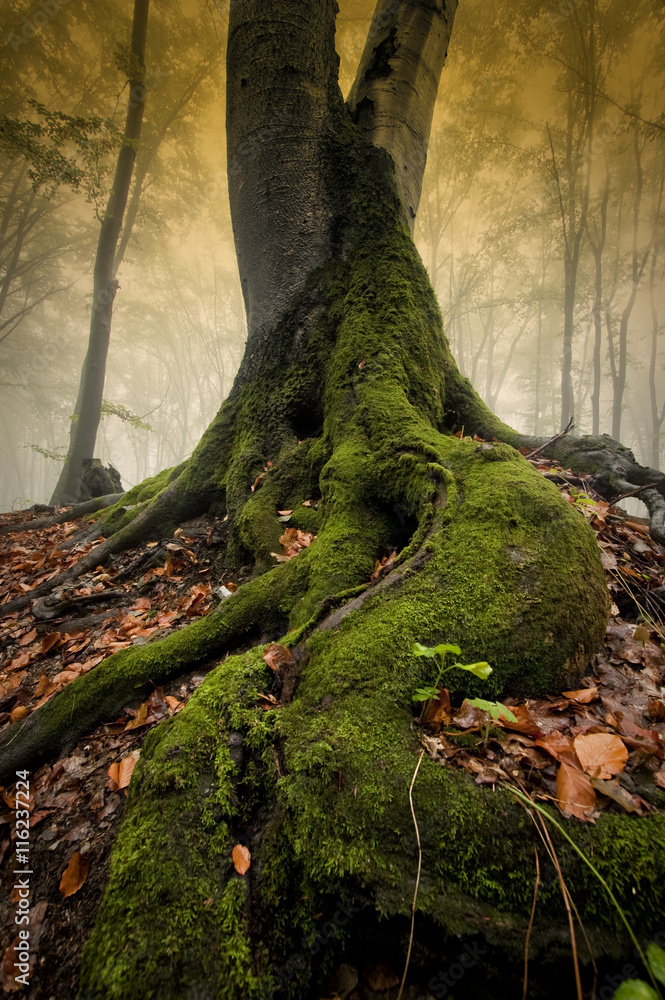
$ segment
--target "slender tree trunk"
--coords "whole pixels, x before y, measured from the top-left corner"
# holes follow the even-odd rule
[[[84,361],[66,461],[51,500],[54,505],[75,502],[78,498],[84,461],[93,458],[101,411],[113,307],[118,284],[114,276],[114,259],[123,221],[143,120],[146,90],[144,85],[145,57],[149,0],[135,0],[130,50],[132,63],[130,72],[128,110],[122,148],[119,154],[111,192],[101,226],[94,271],[93,297],[88,350]]]

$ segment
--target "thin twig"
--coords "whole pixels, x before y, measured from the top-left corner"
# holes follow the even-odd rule
[[[565,429],[554,436],[542,445],[525,456],[526,460],[530,460],[545,450],[551,445],[555,443],[573,430],[575,426],[573,418],[571,418]]]
[[[409,790],[409,800],[415,829],[418,848],[418,867],[412,907],[412,913],[411,928],[408,948],[404,971],[397,1000],[401,1000],[404,988],[409,965],[414,935],[416,903],[420,879],[422,859],[422,852],[418,825],[413,804],[412,793],[416,778],[425,752],[424,748],[420,754],[413,776]]]
[[[612,504],[614,504],[621,500],[634,496],[648,489],[658,488],[661,484],[657,483],[650,483],[623,494],[619,496],[612,500]]]
[[[536,882],[535,882],[532,908],[525,942],[524,961],[523,998],[523,1000],[527,1000],[528,980],[528,965],[530,940],[534,922],[538,892],[540,884],[540,867],[538,851],[534,843],[534,849],[536,864]]]

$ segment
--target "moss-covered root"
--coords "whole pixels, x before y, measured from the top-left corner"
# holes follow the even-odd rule
[[[258,693],[269,683],[260,650],[228,659],[209,676],[182,713],[156,729],[147,741],[132,781],[127,817],[113,851],[110,879],[83,961],[81,998],[109,1000],[211,998],[218,1000],[300,1000],[322,976],[321,963],[338,962],[346,933],[361,934],[363,921],[401,917],[405,944],[417,862],[408,791],[417,757],[408,694],[426,679],[423,659],[391,657],[386,641],[369,659],[362,638],[370,624],[365,610],[345,619],[338,631],[315,634],[307,643],[310,656],[297,697],[289,706],[266,714],[256,707]],[[413,794],[423,849],[418,931],[431,941],[446,934],[482,934],[514,955],[522,954],[534,883],[534,829],[524,810],[506,793],[479,788],[463,773],[425,759]],[[589,855],[645,937],[659,920],[665,883],[665,823],[662,818],[605,817],[594,827],[568,824],[573,837]],[[561,864],[597,955],[627,944],[624,927],[585,865],[554,833]],[[534,952],[565,936],[566,914],[555,877],[544,881],[532,942]],[[356,918],[321,948],[316,915],[330,915],[341,899]],[[251,850],[252,864],[244,878],[234,872],[230,853],[237,842]]]
[[[248,790],[259,791],[261,776],[251,763],[242,768],[242,754],[259,756],[270,742],[270,728],[257,704],[257,690],[269,684],[267,667],[257,652],[228,659],[209,676],[180,715],[157,728],[147,739],[131,782],[127,815],[113,853],[110,880],[95,927],[83,956],[80,997],[101,1000],[156,1000],[265,998],[270,996],[261,946],[252,947],[249,922],[249,877],[240,877],[232,867],[232,848],[252,818],[244,805]]]
[[[3,735],[0,744],[0,781],[7,781],[18,767],[31,769],[70,745],[102,722],[114,719],[125,705],[145,693],[151,685],[160,684],[259,634],[281,635],[292,603],[305,585],[306,563],[293,562],[277,567],[270,573],[247,583],[212,613],[161,641],[123,650],[111,656],[90,672],[69,684],[60,694],[25,719],[12,725]]]

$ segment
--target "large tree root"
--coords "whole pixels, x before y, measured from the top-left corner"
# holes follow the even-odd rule
[[[84,952],[81,998],[117,1000],[211,996],[221,1000],[302,998],[367,930],[380,912],[383,938],[405,953],[417,860],[408,791],[417,755],[409,699],[412,688],[425,679],[420,661],[403,654],[415,633],[406,615],[397,615],[401,600],[386,588],[306,641],[299,685],[293,702],[267,714],[257,707],[257,693],[269,689],[270,677],[259,650],[228,659],[208,677],[181,714],[152,733],[145,745],[132,784],[127,818],[113,852],[110,880],[93,934]],[[480,934],[520,959],[535,879],[533,827],[524,811],[505,793],[479,789],[467,776],[425,760],[413,794],[423,852],[417,923],[420,961],[427,962],[426,938]],[[665,819],[603,816],[594,828],[576,825],[571,834],[593,861],[644,938],[657,929],[665,874]],[[623,926],[586,867],[554,833],[560,863],[596,954],[615,949],[624,942]],[[554,871],[542,882],[531,955],[565,941],[566,913]],[[232,868],[231,851],[238,842],[251,850],[251,870],[242,878]],[[381,643],[388,618],[394,626]]]
[[[291,601],[303,586],[302,567],[295,564],[280,567],[272,573],[247,584],[208,616],[158,642],[115,653],[90,672],[69,685],[57,696],[25,719],[9,727],[0,737],[0,782],[10,782],[16,769],[33,768],[46,759],[74,745],[79,738],[103,722],[113,721],[124,706],[144,694],[152,686],[158,685],[266,633],[280,634],[285,621],[282,605]]]
[[[228,516],[231,551],[261,571],[211,616],[164,641],[116,654],[27,719],[3,742],[3,775],[37,761],[100,720],[100,704],[110,715],[148,684],[239,646],[279,637],[294,650],[294,667],[275,689],[282,707],[266,714],[255,705],[269,678],[260,647],[223,661],[179,715],[149,736],[132,784],[129,818],[114,856],[111,880],[84,962],[83,996],[112,998],[157,997],[303,997],[313,970],[300,942],[316,935],[316,913],[330,913],[338,899],[392,918],[408,914],[417,864],[407,793],[416,759],[411,700],[414,689],[431,680],[425,660],[412,656],[413,641],[457,643],[467,660],[488,660],[494,669],[490,684],[450,674],[453,695],[540,694],[576,683],[604,635],[609,603],[597,546],[585,519],[515,449],[515,434],[495,421],[482,442],[453,437],[463,407],[476,407],[477,428],[488,411],[454,371],[433,293],[386,183],[386,159],[350,136],[335,154],[344,160],[333,175],[358,186],[349,197],[346,246],[334,264],[316,275],[264,344],[251,342],[234,390],[186,466],[151,486],[155,498],[126,513],[110,511],[112,535],[76,565],[79,574],[111,554],[206,510]],[[519,950],[531,900],[532,836],[528,818],[510,799],[481,791],[440,766],[425,764],[414,795],[426,860],[418,906],[434,925],[451,933],[486,931],[499,918]],[[636,885],[645,934],[653,920],[665,868],[661,818],[633,821],[604,818],[596,831],[579,834],[620,899],[631,900]],[[575,876],[597,948],[616,942],[618,924],[581,868]],[[290,526],[317,534],[308,550],[268,573],[285,527],[279,516],[291,516]],[[244,880],[232,873],[230,847],[245,839],[253,851],[253,865]],[[564,911],[552,890],[541,942],[557,931]],[[389,574],[368,588],[375,561],[395,550],[399,553]],[[626,850],[635,851],[629,880],[619,860]],[[339,605],[322,623],[330,599]]]
[[[0,535],[29,531],[35,531],[50,527],[56,526],[105,509],[117,503],[125,494],[119,493],[96,498],[81,503],[56,514],[52,514],[46,517],[0,525]]]

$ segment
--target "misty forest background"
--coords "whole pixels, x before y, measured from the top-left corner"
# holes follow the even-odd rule
[[[665,14],[661,0],[508,0],[502,4],[461,0],[439,94],[415,239],[437,292],[447,333],[460,368],[499,417],[527,434],[554,435],[569,415],[562,411],[562,377],[571,386],[577,432],[611,433],[634,450],[640,462],[661,469],[665,444],[665,225]],[[125,489],[188,456],[229,390],[242,353],[246,330],[228,207],[224,118],[224,67],[228,3],[211,0],[166,0],[151,10],[148,38],[145,120],[117,262],[120,287],[116,298],[97,457],[119,469]],[[29,164],[5,141],[0,164],[0,510],[48,501],[61,468],[89,331],[93,266],[100,221],[118,151],[93,149],[81,162],[84,176],[77,188],[56,170],[35,190]],[[133,5],[126,0],[4,0],[1,10],[0,70],[4,117],[45,123],[30,100],[52,112],[108,118],[122,129],[128,98],[123,67]],[[372,0],[339,0],[338,37],[342,87],[350,88],[374,6]]]

